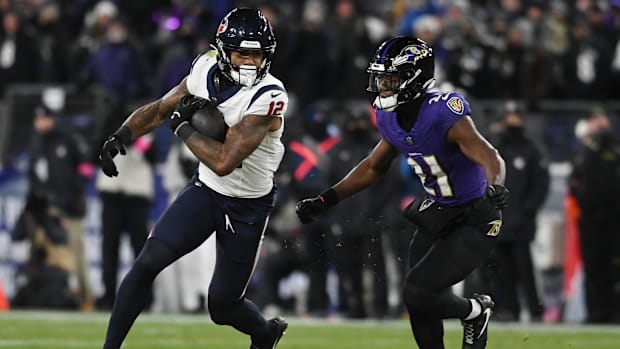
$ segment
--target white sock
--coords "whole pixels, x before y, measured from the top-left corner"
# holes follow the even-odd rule
[[[472,309],[470,313],[464,320],[471,320],[479,316],[481,313],[482,312],[481,305],[477,300],[473,299],[469,299],[471,303],[472,307]]]

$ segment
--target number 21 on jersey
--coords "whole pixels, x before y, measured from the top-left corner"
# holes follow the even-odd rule
[[[432,196],[448,198],[454,196],[450,181],[447,174],[441,166],[434,155],[415,156],[415,157],[410,154],[406,160],[409,166],[413,168],[414,172],[418,175],[421,180],[426,192]]]

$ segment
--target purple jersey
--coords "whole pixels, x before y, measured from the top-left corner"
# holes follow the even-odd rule
[[[408,132],[404,130],[399,126],[395,112],[389,112],[378,110],[376,116],[378,127],[383,139],[395,147],[399,152],[407,157],[407,162],[420,178],[428,195],[438,202],[454,206],[463,204],[480,197],[485,193],[487,183],[483,168],[465,156],[457,145],[446,142],[447,133],[451,126],[462,117],[472,113],[469,104],[462,95],[455,93],[440,94],[436,93],[427,93],[424,97],[418,117],[412,130]]]

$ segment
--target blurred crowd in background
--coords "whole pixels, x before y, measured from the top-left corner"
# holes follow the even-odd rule
[[[371,190],[340,204],[334,212],[305,227],[298,224],[292,203],[325,189],[368,153],[378,140],[365,92],[368,61],[381,41],[395,35],[414,35],[428,42],[434,49],[439,90],[456,89],[470,99],[480,130],[497,146],[507,162],[513,196],[504,244],[471,281],[487,284],[498,301],[498,318],[513,321],[524,319],[554,322],[562,320],[562,282],[549,290],[532,263],[530,247],[536,236],[536,217],[554,186],[546,159],[572,162],[582,172],[563,175],[556,204],[563,207],[565,195],[571,207],[561,223],[581,231],[587,322],[620,322],[620,304],[601,304],[601,299],[620,299],[620,230],[604,222],[620,212],[618,198],[620,155],[614,136],[616,108],[602,109],[620,96],[620,1],[431,0],[358,1],[354,0],[246,1],[218,0],[46,0],[0,0],[0,95],[2,99],[1,164],[5,171],[25,156],[28,160],[28,190],[23,212],[10,228],[13,241],[31,240],[30,268],[15,273],[14,307],[55,307],[110,310],[122,264],[119,248],[123,233],[128,233],[133,253],[138,253],[154,218],[191,175],[197,162],[165,129],[136,141],[120,171],[133,173],[133,180],[111,182],[97,175],[96,154],[104,138],[117,129],[135,105],[160,97],[186,75],[195,56],[208,50],[220,20],[233,6],[259,7],[274,26],[278,45],[270,72],[283,81],[291,96],[284,138],[288,152],[276,179],[280,191],[261,259],[249,293],[263,309],[322,317],[338,314],[349,318],[398,317],[404,314],[397,287],[406,269],[408,244],[414,228],[400,216],[400,210],[424,191],[405,162]],[[213,245],[208,244],[162,275],[155,285],[152,310],[203,312]],[[97,96],[85,121],[69,112],[69,98],[80,99],[92,92]],[[546,115],[548,100],[579,101],[580,114]],[[58,90],[47,90],[20,110],[17,106],[22,85],[62,87]],[[98,239],[84,239],[88,214],[98,216]],[[98,250],[99,291],[92,290],[92,250]],[[583,231],[606,230],[605,238],[598,236],[583,239]],[[41,295],[43,283],[57,282],[56,289]],[[565,250],[563,238],[549,249]],[[67,287],[67,274],[74,275],[78,282]],[[554,262],[548,270],[562,268],[562,262]],[[588,175],[596,167],[599,177]],[[482,113],[482,105],[494,106]],[[19,134],[19,124],[28,131]]]
[[[2,0],[0,4],[2,19],[2,61],[0,67],[0,88],[16,82],[99,83],[116,99],[128,100],[159,95],[186,73],[183,58],[191,60],[197,53],[206,51],[222,16],[233,6],[251,6],[260,8],[274,25],[278,40],[278,53],[273,65],[273,73],[281,78],[299,101],[301,107],[322,98],[359,98],[368,58],[378,43],[395,34],[419,36],[433,46],[438,68],[438,80],[451,82],[476,98],[523,98],[535,105],[539,98],[574,98],[601,99],[618,97],[620,58],[618,49],[619,1],[579,0],[575,1],[491,0],[403,0],[381,1],[326,0],[284,1],[180,0],[103,1],[87,0],[66,1],[22,0]]]

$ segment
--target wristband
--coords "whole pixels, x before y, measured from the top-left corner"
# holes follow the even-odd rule
[[[114,133],[121,142],[122,144],[126,145],[130,143],[132,138],[132,134],[130,129],[127,125],[123,125]]]
[[[174,132],[174,133],[184,141],[186,141],[196,130],[191,126],[189,122],[185,121],[178,126]]]
[[[338,195],[334,189],[330,187],[330,188],[326,190],[320,194],[318,196],[319,199],[324,202],[327,207],[332,207],[336,205],[339,201]]]

